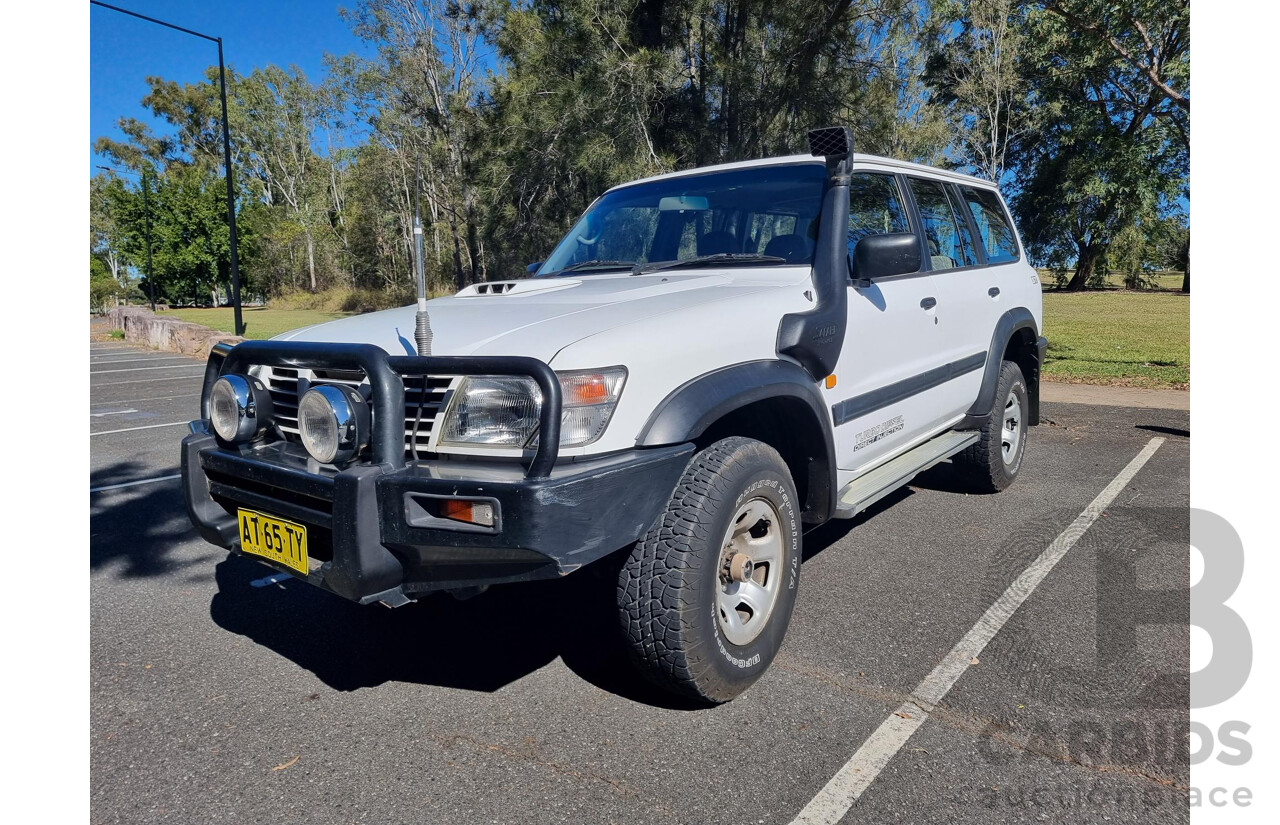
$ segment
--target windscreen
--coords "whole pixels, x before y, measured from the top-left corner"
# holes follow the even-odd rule
[[[537,272],[538,278],[559,275],[568,267],[574,276],[617,270],[635,264],[686,260],[716,254],[758,255],[781,258],[780,264],[809,264],[812,260],[825,177],[824,165],[818,162],[756,167],[672,178],[637,184],[608,192],[596,201],[559,244]]]

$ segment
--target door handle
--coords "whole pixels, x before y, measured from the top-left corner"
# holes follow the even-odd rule
[[[937,302],[934,297],[925,297],[920,302],[921,307],[926,310],[931,309],[936,306]]]
[[[1000,293],[1000,289],[997,287],[991,287],[988,291],[988,295],[993,298],[997,297]]]

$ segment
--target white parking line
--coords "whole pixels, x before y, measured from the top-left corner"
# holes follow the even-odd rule
[[[176,355],[154,355],[149,357],[139,358],[101,358],[91,357],[91,366],[98,365],[98,366],[116,364],[145,362],[183,360],[190,360],[186,356]]]
[[[101,417],[113,415],[133,413],[139,412],[137,409],[125,409],[127,410],[122,410],[94,413],[90,413],[90,417]]]
[[[177,395],[173,395],[157,397],[145,397],[130,399],[125,403],[137,403],[150,401],[169,400],[192,398],[199,398],[202,394],[198,392],[196,393],[185,393]]]
[[[178,365],[159,366],[136,368],[113,369],[107,370],[91,370],[91,375],[125,372],[188,368],[204,365],[192,364],[176,364]]]
[[[1156,437],[1151,440],[1085,509],[1000,596],[968,632],[915,689],[908,700],[882,722],[846,763],[793,820],[792,825],[835,825],[850,809],[912,735],[1019,607],[1113,501],[1164,442],[1164,438]]]
[[[90,493],[100,492],[154,483],[169,481],[179,479],[181,474],[168,475],[170,476],[159,477],[96,487],[90,489]]]
[[[189,421],[182,421],[163,424],[158,424],[104,431],[90,432],[91,437],[103,435],[120,433],[158,428],[186,425]]]
[[[160,381],[181,380],[194,380],[200,378],[202,374],[198,373],[189,376],[185,375],[122,381],[112,381],[108,383],[91,384],[90,387],[114,387],[127,384],[146,383],[151,383]]]

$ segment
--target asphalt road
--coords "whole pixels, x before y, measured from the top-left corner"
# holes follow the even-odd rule
[[[203,543],[188,526],[176,478],[184,422],[196,415],[202,362],[107,341],[91,341],[91,821],[103,823],[788,823],[799,814],[1005,590],[1155,436],[1165,442],[1010,619],[840,821],[847,823],[1186,822],[1188,769],[1189,414],[1183,411],[1046,403],[1046,424],[1032,431],[1022,476],[1002,495],[966,495],[943,464],[855,521],[837,523],[807,536],[799,602],[783,649],[770,671],[740,699],[708,711],[679,707],[639,684],[615,653],[608,592],[588,574],[550,583],[499,588],[462,603],[444,595],[397,610],[355,606],[298,582],[264,583],[272,571]]]

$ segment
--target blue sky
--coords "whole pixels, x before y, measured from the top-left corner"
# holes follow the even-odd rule
[[[369,53],[338,14],[340,6],[354,7],[356,0],[341,3],[318,0],[311,2],[272,0],[219,0],[213,3],[167,2],[160,0],[106,0],[124,8],[223,39],[226,63],[242,74],[269,63],[285,66],[296,64],[314,81],[324,76],[323,54]],[[217,44],[96,6],[90,6],[90,176],[99,171],[96,166],[108,162],[91,151],[98,136],[123,137],[115,124],[125,115],[152,123],[157,132],[164,132],[164,124],[153,120],[140,102],[148,89],[145,79],[152,74],[183,83],[199,82],[204,69],[217,63]]]

